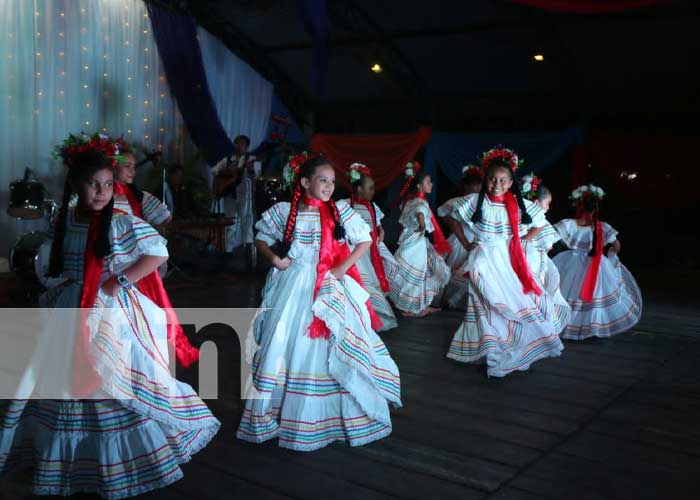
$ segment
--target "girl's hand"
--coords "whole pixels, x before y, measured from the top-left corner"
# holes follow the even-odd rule
[[[105,294],[112,297],[116,296],[122,289],[122,285],[118,283],[118,282],[115,276],[111,276],[102,286],[102,289]]]
[[[292,260],[288,257],[280,258],[276,255],[272,261],[273,266],[279,270],[282,271],[286,270],[291,264]]]
[[[416,231],[417,233],[424,234],[426,230],[424,225],[420,225]]]
[[[333,276],[338,280],[342,279],[345,274],[346,271],[344,270],[342,266],[333,267],[330,271]]]

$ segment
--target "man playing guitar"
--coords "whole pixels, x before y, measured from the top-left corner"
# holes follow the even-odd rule
[[[253,242],[253,230],[254,218],[252,204],[252,193],[255,177],[258,173],[255,168],[256,157],[248,152],[250,140],[247,136],[241,135],[234,139],[235,154],[222,159],[213,169],[214,176],[213,189],[214,195],[218,198],[215,203],[215,212],[223,214],[227,217],[235,217],[236,221],[234,225],[227,227],[226,242],[226,251],[231,252],[236,247]]]

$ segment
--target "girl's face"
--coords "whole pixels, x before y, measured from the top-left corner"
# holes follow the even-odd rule
[[[549,211],[552,199],[552,195],[547,195],[544,199],[540,200],[538,198],[535,203],[546,213]]]
[[[424,194],[430,194],[432,191],[433,184],[430,176],[425,176],[422,181],[418,184],[418,191],[422,192]]]
[[[136,173],[136,161],[134,155],[130,153],[124,153],[123,155],[126,161],[124,162],[119,162],[115,169],[115,176],[117,181],[123,184],[133,184]]]
[[[309,197],[326,202],[330,200],[335,188],[335,173],[333,168],[329,165],[320,165],[310,179],[308,178],[301,178],[301,183],[306,192]]]
[[[494,196],[502,196],[509,190],[513,183],[510,171],[508,169],[501,167],[490,168],[487,174],[487,190],[489,195]]]
[[[356,191],[358,196],[363,199],[367,201],[371,201],[375,194],[375,184],[374,180],[370,177],[364,177],[362,184],[358,187]]]
[[[78,187],[79,202],[82,207],[94,211],[100,211],[109,203],[112,198],[113,193],[114,171],[111,167],[106,167],[99,170],[88,179],[81,181]]]
[[[480,192],[482,183],[478,182],[473,182],[469,184],[466,184],[464,188],[465,190],[465,195],[467,195]]]

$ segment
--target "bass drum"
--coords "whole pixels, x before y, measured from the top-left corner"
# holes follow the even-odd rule
[[[254,197],[256,214],[256,218],[260,218],[263,213],[275,204],[286,199],[281,177],[263,176],[255,179],[255,190]]]
[[[64,281],[64,278],[50,278],[46,276],[48,274],[52,240],[49,234],[45,232],[31,232],[20,237],[10,251],[9,261],[11,270],[22,280],[29,284],[40,285],[46,288],[50,288]]]

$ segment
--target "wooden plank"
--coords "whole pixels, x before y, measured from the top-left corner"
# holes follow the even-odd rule
[[[284,496],[299,498],[314,499],[325,493],[344,499],[365,498],[375,500],[391,498],[387,495],[347,481],[340,476],[317,471],[299,465],[289,458],[295,453],[278,447],[275,442],[256,445],[240,441],[231,436],[229,440],[214,440],[198,457],[201,463],[209,467],[218,469],[245,481]]]
[[[328,473],[335,477],[341,477],[345,480],[383,493],[401,498],[418,500],[429,497],[436,492],[440,492],[440,498],[459,500],[480,499],[483,495],[468,478],[454,474],[453,470],[448,470],[429,465],[425,458],[438,459],[439,450],[430,450],[438,453],[420,457],[421,461],[411,460],[410,456],[403,456],[394,452],[384,453],[392,439],[386,439],[362,447],[352,448],[337,444],[314,453],[295,454],[290,457],[292,461],[304,467]],[[449,464],[455,466],[462,465],[456,460]],[[413,448],[402,448],[404,452],[410,452]]]
[[[432,422],[418,421],[403,417],[400,413],[393,416],[393,434],[407,441],[412,441],[423,445],[436,447],[451,453],[459,454],[468,457],[476,472],[483,470],[484,475],[493,469],[500,475],[508,475],[512,473],[514,468],[520,467],[536,458],[540,454],[537,450],[521,446],[496,438],[471,433],[452,427],[445,426],[440,419]]]
[[[356,454],[373,459],[378,462],[395,464],[407,470],[420,472],[452,482],[468,486],[477,490],[492,491],[505,480],[512,476],[513,469],[490,463],[477,462],[468,457],[436,447],[422,444],[398,438],[393,437],[367,447],[361,447],[353,450]]]

